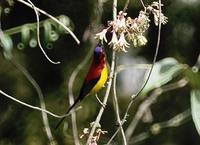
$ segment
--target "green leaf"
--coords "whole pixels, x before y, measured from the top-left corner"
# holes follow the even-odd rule
[[[191,108],[193,121],[197,130],[199,135],[200,135],[200,90],[192,90],[191,93]]]
[[[3,53],[6,59],[11,59],[12,57],[13,42],[10,36],[5,34],[2,32],[1,32],[0,36],[1,35],[0,39],[2,47],[3,47],[4,51]]]
[[[152,89],[157,88],[169,82],[170,81],[180,73],[183,67],[182,65],[177,62],[178,61],[173,58],[166,58],[161,60],[156,63],[155,64],[151,75],[150,78],[147,83],[142,93],[143,93],[143,95],[147,93],[152,90]],[[145,78],[147,78],[149,74],[149,70],[145,75]]]
[[[29,41],[31,38],[30,25],[28,24],[24,24],[26,25],[22,25],[21,30],[21,39],[22,43],[27,44],[29,43]]]
[[[191,70],[193,69],[185,69],[184,73],[185,75],[189,81],[189,84],[193,87],[191,88],[200,89],[200,73],[199,72],[195,72]]]

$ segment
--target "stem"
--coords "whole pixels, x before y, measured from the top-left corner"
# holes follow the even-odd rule
[[[143,0],[140,0],[141,3],[144,9],[146,10],[146,8],[144,4]]]
[[[16,60],[11,59],[11,61],[15,66],[18,70],[20,70],[27,79],[32,85],[35,89],[39,97],[40,105],[42,109],[46,109],[46,106],[44,101],[44,97],[42,92],[41,89],[37,83],[32,77],[26,69],[15,61]],[[53,136],[52,135],[51,130],[49,126],[49,123],[47,113],[43,112],[40,113],[42,113],[42,117],[45,130],[48,138],[51,145],[55,145],[55,141]]]
[[[47,55],[43,48],[41,44],[40,37],[40,27],[39,18],[39,14],[34,4],[29,0],[28,1],[31,5],[33,8],[35,12],[37,23],[37,39],[39,47],[44,55],[50,63],[55,64],[59,64],[60,62],[59,61],[57,62],[52,61]]]
[[[32,109],[47,113],[48,114],[56,118],[62,118],[67,116],[71,114],[63,115],[57,115],[47,110],[43,109],[39,107],[34,106],[26,103],[15,98],[10,95],[9,95],[3,91],[1,90],[0,89],[0,94],[1,94],[6,97],[20,104]]]
[[[153,60],[152,65],[151,67],[147,78],[140,90],[139,90],[137,94],[135,94],[131,95],[131,101],[129,103],[123,118],[122,120],[126,120],[126,119],[128,115],[128,113],[134,101],[139,95],[143,90],[148,82],[148,80],[149,80],[154,66],[156,61],[159,49],[160,42],[161,28],[161,20],[160,22],[161,18],[160,20],[161,14],[161,0],[159,0],[159,20],[158,33],[157,42],[156,49]],[[112,137],[113,139],[114,137],[117,133],[115,133],[119,131],[119,130],[118,128]],[[146,9],[142,0],[140,0],[143,5],[144,8]],[[122,126],[124,123],[123,121]]]
[[[113,82],[113,92],[114,96],[113,94],[114,98],[114,103],[117,119],[117,121],[119,125],[121,132],[124,144],[125,145],[127,145],[127,143],[125,135],[124,130],[122,126],[122,122],[119,114],[119,106],[117,96],[116,90],[116,86],[117,72],[115,72]]]
[[[128,6],[130,2],[130,0],[127,0],[123,9],[123,13],[124,11],[125,13],[128,8]]]

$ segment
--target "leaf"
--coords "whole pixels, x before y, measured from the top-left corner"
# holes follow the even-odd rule
[[[5,34],[2,32],[1,32],[0,36],[1,35],[0,39],[2,47],[3,47],[4,51],[3,53],[6,59],[11,59],[12,57],[13,42],[10,36]]]
[[[68,17],[64,15],[60,15],[58,19],[59,19],[60,23],[61,22],[66,26],[72,30],[75,28],[73,28],[74,26],[72,22],[69,17]],[[59,25],[58,28],[59,32],[62,33],[68,33],[63,27]]]
[[[31,34],[30,29],[31,31],[29,24],[24,24],[26,25],[22,25],[21,30],[21,40],[23,44],[28,44],[30,39],[31,39]]]
[[[200,80],[199,82],[200,78],[200,73],[198,72],[196,72],[191,69],[185,69],[184,73],[187,78],[188,79],[190,84],[192,87],[193,88],[199,89],[200,87]]]
[[[200,90],[192,90],[190,96],[191,94],[191,104],[192,118],[198,133],[200,136]]]
[[[143,93],[143,95],[147,93],[152,90],[152,89],[157,88],[169,82],[170,81],[179,74],[183,67],[173,58],[165,58],[156,63],[155,64],[151,74],[150,78],[147,83],[142,93]],[[147,78],[149,74],[149,70],[145,75],[145,78]]]

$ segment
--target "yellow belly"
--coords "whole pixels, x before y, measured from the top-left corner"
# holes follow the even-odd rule
[[[107,80],[108,76],[108,71],[106,66],[102,71],[99,81],[97,83],[92,89],[90,93],[90,95],[97,93],[103,86]]]

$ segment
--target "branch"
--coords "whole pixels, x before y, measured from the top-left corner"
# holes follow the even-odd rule
[[[113,84],[113,89],[114,103],[116,113],[117,119],[117,121],[119,125],[121,132],[124,144],[125,145],[127,145],[127,143],[123,127],[122,128],[122,123],[119,113],[119,106],[117,97],[116,86],[117,72],[117,70],[114,75]]]
[[[52,19],[54,21],[60,25],[67,31],[69,32],[69,33],[74,39],[77,43],[78,44],[80,44],[80,42],[73,32],[61,22],[56,18],[44,11],[36,7],[35,8],[36,10],[41,13]],[[30,3],[23,1],[25,0],[16,0],[21,3],[22,3],[27,6],[33,9],[34,9],[31,4],[28,4]]]
[[[60,62],[59,61],[57,62],[52,61],[47,55],[42,46],[40,40],[40,25],[39,14],[35,6],[31,1],[32,0],[28,0],[28,1],[31,5],[33,8],[35,12],[37,23],[37,39],[39,47],[44,55],[47,59],[47,60],[53,64],[59,64]]]
[[[71,115],[69,114],[61,115],[57,115],[47,110],[43,109],[42,108],[31,105],[17,99],[11,96],[4,92],[5,91],[0,90],[0,94],[1,94],[6,97],[20,104],[32,109],[47,113],[48,114],[56,118],[61,118]]]
[[[42,92],[41,89],[37,83],[32,77],[26,69],[15,61],[16,60],[11,59],[11,61],[19,71],[21,71],[23,74],[32,85],[35,89],[39,97],[40,103],[41,108],[45,110],[46,110],[46,106],[44,101],[44,97]],[[55,140],[51,132],[51,130],[49,126],[49,123],[47,114],[44,112],[40,112],[42,113],[42,117],[45,130],[47,134],[47,136],[51,145],[55,145],[55,143],[56,145]]]
[[[160,20],[161,14],[161,0],[159,0],[159,18],[158,33],[157,42],[156,49],[153,60],[152,65],[151,67],[147,78],[140,90],[139,90],[137,94],[135,94],[131,95],[131,99],[132,98],[128,105],[128,106],[125,112],[124,116],[122,120],[126,120],[126,119],[128,115],[128,113],[134,101],[140,94],[143,90],[148,82],[148,80],[149,80],[154,66],[156,61],[159,49],[160,42],[161,28],[161,18]],[[118,128],[111,138],[114,138],[117,133],[120,129]],[[143,5],[144,7],[143,1],[141,0],[141,2]],[[123,121],[122,126],[124,123]],[[111,140],[112,139],[108,140],[111,141]]]
[[[126,132],[127,142],[130,139],[136,128],[136,127],[138,124],[140,120],[143,116],[146,110],[157,100],[158,96],[160,96],[162,93],[170,91],[176,89],[184,87],[188,82],[184,77],[183,79],[182,79],[177,82],[170,84],[164,86],[159,88],[155,89],[149,97],[141,103],[138,110],[135,115],[135,116],[130,124],[127,129]]]
[[[111,69],[109,78],[108,83],[107,89],[104,97],[103,104],[107,104],[108,97],[110,93],[112,82],[114,74],[115,68],[115,61],[116,53],[113,49],[112,56],[112,58]],[[102,106],[100,109],[100,110],[93,125],[90,133],[86,144],[89,145],[89,142],[90,144],[92,138],[99,123],[105,108]],[[113,0],[113,19],[116,20],[117,14],[117,0]]]
[[[146,8],[144,4],[143,0],[140,0],[141,3],[144,9],[146,10]]]
[[[107,104],[108,97],[110,93],[112,82],[114,73],[115,65],[115,56],[116,54],[115,53],[117,52],[113,51],[112,59],[111,70],[109,78],[108,83],[107,89],[104,97],[103,104]],[[105,109],[103,105],[100,109],[100,110],[96,118],[95,122],[92,127],[90,134],[87,141],[87,145],[89,144],[97,127],[99,123],[103,113]]]
[[[127,12],[126,11],[128,8],[128,6],[130,2],[130,0],[126,0],[125,7],[124,5],[123,12]]]

